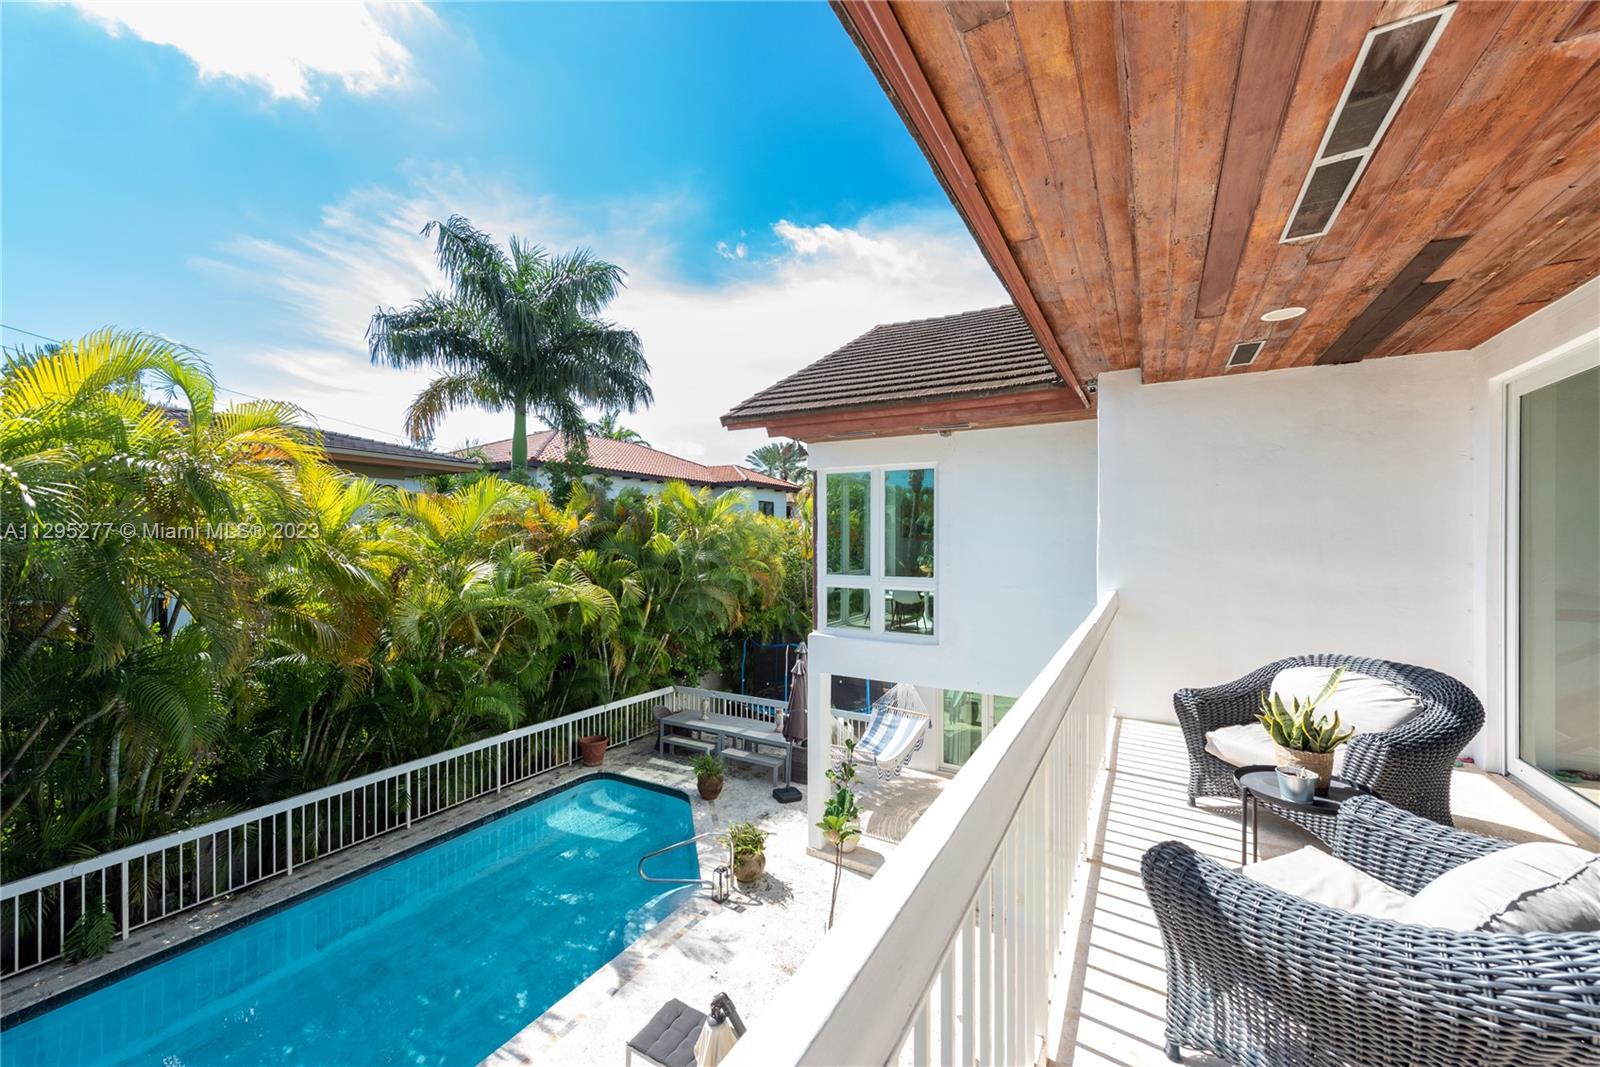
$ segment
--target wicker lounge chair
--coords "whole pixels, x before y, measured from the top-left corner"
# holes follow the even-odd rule
[[[1423,710],[1396,728],[1385,732],[1357,733],[1348,744],[1341,777],[1354,784],[1364,786],[1390,803],[1443,824],[1450,825],[1449,778],[1455,759],[1484,723],[1484,708],[1466,685],[1438,671],[1390,661],[1333,654],[1321,654],[1282,659],[1228,684],[1207,688],[1183,689],[1174,694],[1174,706],[1189,754],[1189,803],[1202,796],[1238,798],[1234,767],[1206,751],[1206,733],[1219,728],[1255,722],[1260,692],[1269,688],[1280,670],[1299,666],[1343,667],[1392,683],[1416,695]],[[1332,840],[1332,818],[1310,815],[1296,819],[1324,841]]]
[[[1166,1053],[1176,1063],[1180,1047],[1206,1050],[1243,1067],[1294,1067],[1355,1064],[1371,1067],[1600,1066],[1600,933],[1523,935],[1462,932],[1406,924],[1332,909],[1258,883],[1170,840],[1146,852],[1141,873],[1161,930],[1167,970]],[[1337,819],[1334,855],[1406,893],[1414,893],[1444,871],[1509,843],[1443,827],[1371,797],[1357,797],[1343,804]]]

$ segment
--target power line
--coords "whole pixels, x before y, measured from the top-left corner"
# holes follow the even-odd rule
[[[388,437],[397,439],[401,443],[407,445],[412,444],[403,435],[358,423],[346,419],[325,415],[307,408],[301,408],[307,413],[321,420],[334,422],[362,429]],[[65,344],[62,340],[0,322],[0,328],[25,335],[54,344],[61,345]],[[222,385],[215,385],[216,390],[262,402],[272,402],[264,398]]]

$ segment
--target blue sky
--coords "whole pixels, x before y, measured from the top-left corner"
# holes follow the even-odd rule
[[[611,313],[640,332],[655,370],[656,406],[627,420],[659,446],[714,462],[736,459],[763,438],[721,431],[716,418],[734,402],[879,322],[961,310],[1005,299],[900,121],[829,8],[822,4],[307,6],[176,9],[153,4],[0,7],[3,86],[3,200],[0,204],[0,310],[8,326],[64,337],[109,324],[161,332],[204,351],[224,387],[296,401],[333,429],[399,431],[403,407],[423,379],[367,364],[362,332],[374,306],[416,297],[434,280],[421,224],[458,211],[503,239],[511,233],[558,248],[583,243],[630,271],[630,288]],[[473,412],[451,418],[437,438],[439,447],[506,436],[510,418]],[[7,329],[6,345],[31,340]]]

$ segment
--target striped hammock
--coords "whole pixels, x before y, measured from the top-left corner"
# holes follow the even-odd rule
[[[856,761],[870,761],[883,778],[898,776],[909,763],[913,753],[921,748],[929,723],[927,712],[903,706],[894,699],[903,686],[896,686],[874,703],[866,731],[853,749]],[[918,703],[915,690],[911,688],[911,699]]]

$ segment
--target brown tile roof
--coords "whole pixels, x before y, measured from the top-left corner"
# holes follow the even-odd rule
[[[734,407],[723,419],[724,423],[759,422],[772,417],[987,395],[1063,385],[1017,308],[1009,305],[947,316],[881,325]]]
[[[798,490],[801,486],[740,466],[730,464],[707,466],[636,443],[589,437],[587,441],[589,467],[602,473],[665,481],[676,480],[693,485],[724,487],[769,488],[790,492]],[[535,466],[564,459],[567,451],[565,440],[553,430],[544,430],[527,435],[528,465]],[[457,451],[461,457],[481,452],[492,469],[509,468],[511,438]]]
[[[320,444],[334,463],[340,458],[350,461],[364,461],[389,465],[400,465],[412,469],[440,472],[468,472],[476,469],[473,463],[462,460],[459,456],[311,426],[297,428],[320,440]],[[184,409],[163,404],[162,409],[169,418],[181,425],[187,425],[188,412]]]

